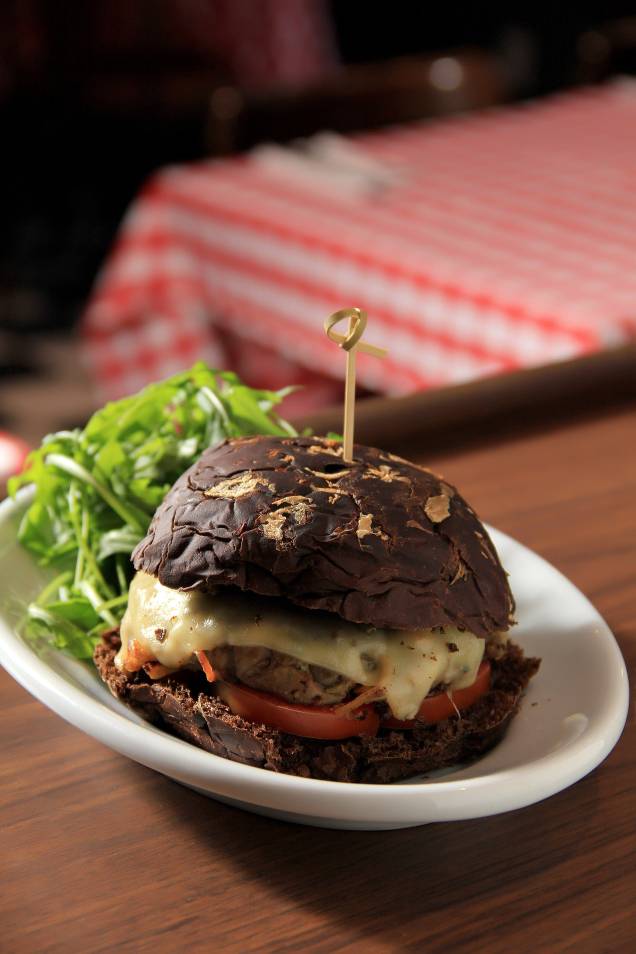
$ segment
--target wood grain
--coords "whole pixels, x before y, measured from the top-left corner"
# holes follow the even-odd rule
[[[109,751],[52,715],[3,673],[0,677],[2,717],[0,723],[0,951],[5,952],[197,951],[234,952],[481,952],[625,952],[636,949],[634,906],[636,895],[636,731],[632,714],[618,747],[598,770],[571,788],[531,808],[486,819],[381,833],[336,832],[293,826],[250,815],[199,796]],[[590,596],[615,632],[633,677],[636,667],[636,505],[636,408],[448,456],[429,456],[414,440],[411,454],[441,470],[462,489],[481,515],[548,558]]]

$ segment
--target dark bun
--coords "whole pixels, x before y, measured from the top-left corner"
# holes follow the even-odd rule
[[[514,606],[507,579],[484,527],[456,490],[428,470],[379,450],[355,445],[353,464],[343,464],[341,444],[322,438],[249,437],[225,442],[204,452],[200,459],[178,480],[157,511],[147,535],[132,554],[135,568],[155,575],[165,585],[173,588],[212,587],[225,583],[266,595],[283,596],[302,606],[334,612],[348,620],[380,627],[411,629],[454,625],[483,637],[509,627]]]

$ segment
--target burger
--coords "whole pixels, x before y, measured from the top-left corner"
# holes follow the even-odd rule
[[[523,690],[540,665],[508,639],[515,606],[506,576],[487,531],[455,488],[427,469],[378,449],[355,445],[352,463],[343,460],[341,443],[324,438],[259,436],[229,440],[209,449],[174,485],[156,512],[148,532],[132,554],[135,571],[121,629],[106,635],[94,654],[99,673],[114,694],[172,733],[223,758],[293,775],[352,782],[385,783],[472,759],[495,745],[517,710]]]

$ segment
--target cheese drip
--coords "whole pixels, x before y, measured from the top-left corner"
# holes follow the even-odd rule
[[[176,590],[164,586],[154,577],[140,570],[131,583],[128,606],[121,625],[122,646],[115,661],[124,670],[129,646],[134,640],[140,653],[174,670],[189,663],[194,653],[223,645],[242,646],[259,646],[295,657],[306,664],[328,668],[364,686],[382,685],[388,705],[397,719],[414,719],[422,701],[434,686],[442,684],[458,689],[473,684],[483,656],[485,640],[446,626],[443,635],[429,630],[405,631],[377,629],[367,625],[350,623],[333,614],[299,609],[287,603],[240,592],[220,589],[213,593]]]

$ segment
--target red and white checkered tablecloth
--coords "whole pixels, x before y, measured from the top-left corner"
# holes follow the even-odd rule
[[[567,358],[622,343],[636,334],[636,87],[626,81],[476,115],[406,126],[354,137],[355,148],[400,174],[399,184],[374,197],[319,193],[302,182],[274,174],[245,157],[169,168],[153,176],[131,207],[84,317],[82,328],[93,373],[106,396],[116,396],[203,359],[217,366],[233,366],[254,383],[272,385],[300,379],[341,381],[344,363],[321,329],[324,318],[337,308],[356,305],[369,311],[368,340],[390,349],[386,361],[359,356],[359,382],[371,390],[393,395]]]

